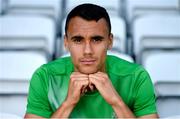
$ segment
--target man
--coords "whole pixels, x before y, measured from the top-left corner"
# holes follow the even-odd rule
[[[42,66],[36,71],[31,80],[29,92],[27,109],[25,118],[30,118],[34,117],[43,118],[63,118],[61,117],[86,118],[101,117],[112,118],[116,117],[121,118],[133,118],[137,117],[152,118],[157,118],[155,103],[155,98],[152,83],[148,74],[142,67],[136,64],[132,64],[128,62],[113,56],[107,56],[107,50],[112,48],[113,36],[111,33],[111,26],[108,14],[105,9],[99,6],[91,4],[82,4],[73,9],[69,14],[66,21],[64,43],[67,50],[69,50],[71,57],[61,58],[51,62]]]

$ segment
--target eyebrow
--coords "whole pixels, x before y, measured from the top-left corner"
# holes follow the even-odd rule
[[[71,39],[71,40],[76,39],[83,39],[83,37],[79,35],[77,36],[73,36]]]
[[[104,39],[104,37],[99,35],[94,35],[96,36],[92,36],[91,39]]]
[[[104,37],[99,35],[95,35],[90,37],[92,39],[104,39]],[[79,35],[75,36],[74,35],[71,39],[71,40],[76,39],[84,39],[84,37]]]

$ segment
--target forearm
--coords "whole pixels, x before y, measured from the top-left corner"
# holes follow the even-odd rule
[[[68,118],[74,107],[74,105],[72,105],[72,104],[65,101],[65,102],[62,103],[62,104],[51,117],[52,118]]]
[[[135,118],[135,116],[126,104],[125,104],[121,98],[118,98],[118,99],[115,104],[112,105],[112,107],[116,114],[117,118]]]

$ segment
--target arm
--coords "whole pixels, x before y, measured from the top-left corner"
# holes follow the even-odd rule
[[[123,101],[119,95],[114,88],[112,84],[107,75],[107,74],[101,72],[97,72],[99,73],[89,75],[89,79],[92,84],[94,84],[106,101],[106,102],[110,104],[115,112],[117,117],[120,118],[135,118],[135,116],[131,110],[129,108]],[[150,117],[155,118],[159,117],[155,114],[151,114],[151,115],[142,116],[142,118],[149,118],[147,117],[152,118]]]
[[[57,118],[61,117],[65,118],[69,117],[70,114],[75,106],[79,101],[80,97],[84,92],[86,87],[87,87],[89,83],[88,79],[88,75],[82,74],[78,72],[74,72],[70,77],[70,82],[69,86],[68,93],[67,97],[65,101],[57,110],[52,116],[52,118]]]
[[[135,118],[134,114],[132,112],[122,100],[122,99],[119,98],[118,102],[116,104],[115,102],[113,106],[112,104],[112,107],[114,110],[118,118],[124,116],[122,117],[131,118]],[[139,117],[137,118],[146,118],[144,119],[149,118],[158,118],[158,115],[156,114],[151,114],[147,115]]]
[[[76,72],[72,73],[70,77],[70,81],[69,85],[68,94],[65,101],[62,104],[52,115],[51,118],[68,118],[73,109],[78,102],[80,98],[80,97],[85,91],[86,87],[87,87],[89,82],[88,80],[88,76],[83,74],[77,73],[79,72]],[[32,114],[26,114],[24,118],[43,118],[43,117]]]
[[[74,107],[74,105],[70,105],[69,103],[65,101],[57,110],[57,111],[50,117],[53,118],[64,117],[62,118],[68,117]],[[38,116],[34,114],[25,114],[24,118],[33,118],[46,119],[44,117]]]
[[[97,72],[99,73],[89,75],[89,79],[92,84],[94,84],[99,91],[102,96],[106,101],[108,103],[111,105],[115,112],[117,117],[120,118],[135,118],[135,117],[131,111],[125,104],[121,99],[120,97],[114,88],[112,84],[107,75],[107,74],[101,72]]]

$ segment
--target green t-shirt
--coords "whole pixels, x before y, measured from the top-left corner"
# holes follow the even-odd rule
[[[70,57],[65,58],[61,58],[44,65],[37,69],[32,78],[30,84],[27,109],[27,113],[36,115],[48,118],[53,114],[66,98],[68,90],[68,86],[71,73],[75,70]],[[123,100],[126,104],[133,112],[137,116],[141,116],[156,113],[155,98],[154,92],[153,85],[147,72],[140,66],[136,64],[130,63],[126,61],[113,56],[107,56],[106,61],[106,72],[111,80],[114,87]],[[82,96],[80,100],[70,115],[70,117],[87,118],[99,117],[104,118],[102,117],[110,118],[116,116],[112,108],[103,98],[98,91],[88,93]]]

